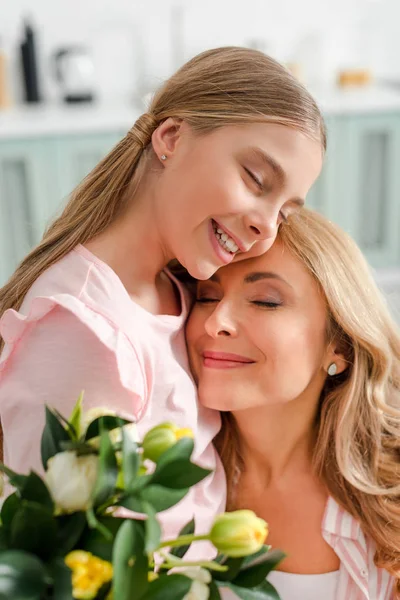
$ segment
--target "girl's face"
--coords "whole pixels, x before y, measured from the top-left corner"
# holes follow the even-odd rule
[[[154,216],[168,256],[177,258],[195,278],[205,280],[221,267],[241,258],[262,254],[274,243],[279,223],[302,205],[310,188],[320,172],[322,165],[321,145],[295,129],[276,124],[249,124],[237,126],[224,126],[206,135],[196,136],[184,121],[168,129],[168,123],[164,123],[153,137],[153,147],[158,155],[166,154],[162,176],[157,179],[154,208]]]
[[[317,403],[326,378],[326,372],[331,362],[336,362],[339,372],[344,369],[343,357],[335,353],[335,348],[327,340],[327,310],[324,297],[317,283],[299,261],[278,240],[264,256],[242,261],[221,269],[210,280],[199,282],[196,301],[187,325],[187,339],[192,370],[198,385],[201,403],[211,408],[224,411],[233,411],[264,406],[288,403],[301,397]]]

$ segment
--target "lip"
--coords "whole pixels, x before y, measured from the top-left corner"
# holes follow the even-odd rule
[[[225,250],[224,250],[218,241],[215,234],[212,221],[210,218],[209,223],[209,230],[210,240],[216,254],[223,264],[226,265],[230,264],[233,260],[236,255]]]
[[[232,232],[219,222],[215,219],[213,217],[213,221],[217,224],[217,227],[223,230],[228,236],[232,238],[238,247],[240,251],[244,253],[248,251],[250,249],[246,247],[240,239],[235,236]]]
[[[205,367],[220,369],[228,369],[244,367],[250,364],[254,364],[255,361],[247,357],[240,355],[232,353],[221,352],[213,351],[205,351],[202,353],[203,363]]]

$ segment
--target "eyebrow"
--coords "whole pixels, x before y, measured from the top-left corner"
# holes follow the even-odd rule
[[[293,287],[288,281],[276,273],[268,271],[266,272],[252,272],[245,276],[244,281],[247,284],[254,283],[261,280],[268,279],[275,279],[284,283],[290,287]],[[220,276],[216,273],[210,277],[210,280],[214,282],[220,283]]]
[[[250,273],[245,277],[244,282],[247,284],[256,282],[265,279],[275,279],[280,281],[291,287],[292,287],[290,283],[285,279],[276,273],[268,271],[266,272],[254,272]]]
[[[249,150],[250,154],[256,159],[273,170],[274,174],[278,181],[280,185],[283,185],[286,181],[287,178],[284,170],[280,164],[271,156],[259,148],[257,147],[251,147]],[[305,202],[303,198],[297,197],[290,199],[290,202],[299,205],[300,207],[304,206]]]

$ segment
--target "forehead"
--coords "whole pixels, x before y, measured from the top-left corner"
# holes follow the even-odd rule
[[[234,282],[239,283],[243,282],[247,275],[256,272],[271,272],[275,273],[286,280],[289,284],[298,289],[317,287],[317,284],[314,278],[300,260],[287,248],[286,248],[278,238],[271,248],[267,252],[260,256],[243,260],[224,267],[220,268],[212,279],[219,281],[223,285],[227,285]]]

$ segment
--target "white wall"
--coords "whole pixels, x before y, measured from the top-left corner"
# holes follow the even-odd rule
[[[52,78],[50,57],[55,48],[72,43],[83,43],[91,47],[96,61],[99,91],[102,98],[131,97],[139,87],[153,86],[183,61],[204,48],[228,44],[247,44],[254,39],[268,52],[282,60],[299,60],[303,63],[305,76],[309,79],[321,78],[331,82],[340,66],[363,65],[369,66],[379,75],[396,75],[400,78],[400,42],[397,29],[400,18],[400,0],[229,0],[74,0],[0,0],[0,39],[9,54],[15,95],[19,97],[16,46],[21,34],[23,17],[29,14],[36,25],[40,43],[40,61],[43,84],[47,99],[55,97],[56,87]],[[183,26],[180,35],[176,25],[180,13]],[[170,28],[174,21],[175,29]]]

